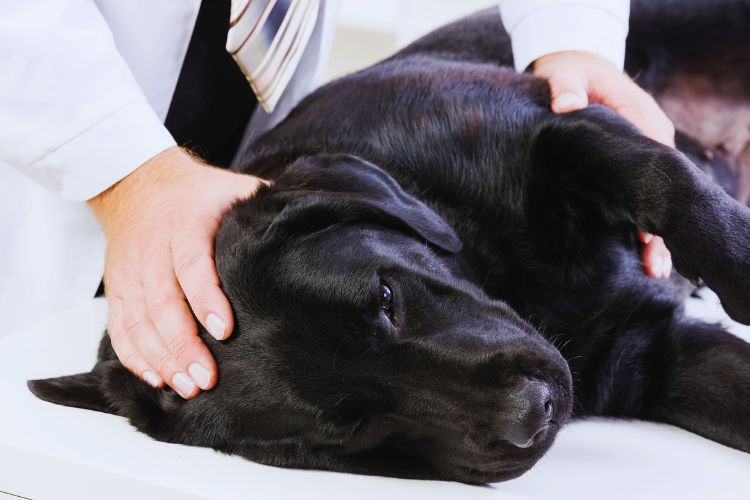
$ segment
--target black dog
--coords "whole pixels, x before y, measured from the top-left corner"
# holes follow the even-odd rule
[[[509,41],[495,12],[486,12],[440,29],[377,65],[323,87],[300,104],[286,120],[244,153],[241,170],[276,180],[274,185],[235,205],[224,219],[216,243],[217,268],[236,317],[235,334],[223,344],[202,333],[220,367],[218,387],[188,402],[168,390],[154,390],[119,364],[105,335],[93,372],[29,383],[35,394],[48,401],[124,415],[139,429],[159,440],[205,446],[271,465],[483,483],[512,478],[528,470],[551,445],[560,426],[573,414],[649,419],[673,424],[750,453],[750,346],[716,326],[684,318],[680,295],[672,285],[644,277],[634,227],[664,236],[678,272],[694,281],[701,279],[719,294],[728,313],[740,322],[750,323],[750,211],[709,180],[696,163],[737,192],[736,173],[743,156],[726,148],[708,152],[699,142],[682,133],[678,141],[689,156],[648,140],[613,111],[597,106],[565,115],[551,114],[546,82],[512,70]],[[750,3],[708,0],[700,2],[647,1],[633,6],[627,66],[643,86],[674,109],[697,109],[710,114],[699,95],[730,98],[725,89],[750,82]],[[718,82],[724,87],[692,85],[694,81]],[[686,89],[698,97],[680,101]]]

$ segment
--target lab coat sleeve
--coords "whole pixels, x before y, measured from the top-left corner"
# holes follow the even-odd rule
[[[518,71],[523,71],[534,61],[542,56],[556,52],[573,50],[591,52],[606,58],[619,68],[623,69],[630,4],[627,0],[500,0],[500,10],[503,23],[511,37],[515,66]]]
[[[58,192],[68,200],[86,200],[105,190],[143,163],[175,143],[148,103],[125,62],[118,52],[109,28],[92,0],[37,0],[29,1],[1,0],[2,14],[0,18],[0,52],[3,60],[0,81],[0,162],[18,170],[49,190]]]

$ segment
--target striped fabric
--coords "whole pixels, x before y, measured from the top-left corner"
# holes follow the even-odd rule
[[[270,113],[275,107],[292,77],[315,26],[320,6],[320,0],[232,0],[230,26],[226,48],[242,70],[263,108]]]

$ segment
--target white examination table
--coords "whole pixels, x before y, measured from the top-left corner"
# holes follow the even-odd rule
[[[14,495],[33,498],[212,498],[397,500],[484,499],[682,499],[750,499],[750,456],[670,426],[649,423],[593,420],[572,423],[561,432],[550,452],[527,474],[514,481],[487,486],[471,486],[448,482],[416,481],[268,467],[206,449],[159,443],[134,430],[122,417],[53,405],[36,399],[26,388],[26,380],[87,371],[93,366],[97,346],[106,322],[106,303],[94,299],[55,317],[44,319],[31,327],[0,338],[0,500],[12,499]],[[723,314],[710,292],[705,300],[692,299],[687,308],[694,314],[714,318]]]

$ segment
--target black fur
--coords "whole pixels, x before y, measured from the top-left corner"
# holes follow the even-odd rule
[[[706,154],[700,137],[681,136],[678,142],[690,157],[647,139],[615,113],[598,106],[561,116],[551,114],[546,82],[512,70],[509,42],[496,13],[487,11],[442,28],[381,63],[323,87],[300,104],[285,121],[242,154],[242,170],[276,180],[250,200],[238,202],[224,218],[216,242],[216,265],[237,319],[234,335],[220,343],[201,333],[220,366],[218,387],[190,401],[146,385],[119,365],[105,336],[94,372],[29,383],[37,396],[58,403],[121,414],[155,439],[210,447],[271,465],[474,482],[506,480],[527,471],[551,445],[560,426],[573,414],[649,419],[673,424],[750,453],[750,346],[716,326],[684,318],[675,286],[644,277],[634,227],[663,235],[679,272],[692,280],[702,279],[717,292],[730,316],[750,323],[750,212],[702,174],[694,160],[732,191],[734,179],[724,160]],[[627,65],[646,88],[663,93],[675,69],[697,73],[719,53],[742,64],[750,46],[748,1],[652,2],[634,4]],[[384,285],[393,293],[393,304],[383,303]],[[699,25],[703,39],[689,35]]]

